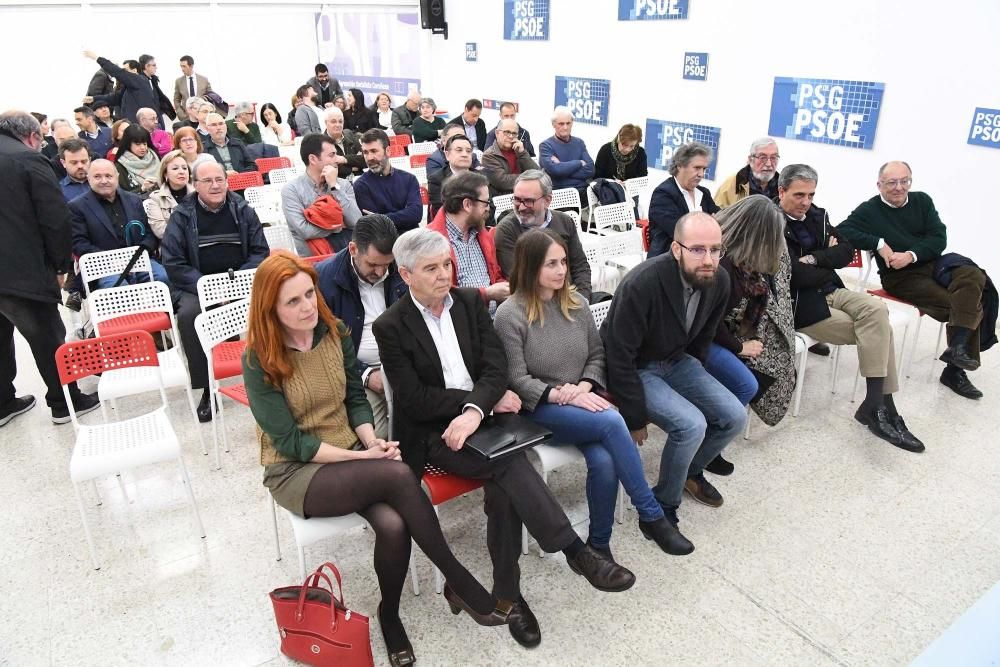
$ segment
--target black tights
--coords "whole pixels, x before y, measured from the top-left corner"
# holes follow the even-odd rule
[[[409,562],[411,537],[442,573],[457,594],[475,611],[486,614],[495,608],[495,600],[475,578],[454,556],[446,542],[431,504],[408,466],[402,462],[383,460],[360,460],[323,465],[310,482],[304,501],[304,512],[307,517],[323,517],[340,516],[355,512],[364,517],[375,531],[374,565],[382,594],[382,621],[390,626],[385,630],[391,634],[403,630],[398,618],[400,599]]]

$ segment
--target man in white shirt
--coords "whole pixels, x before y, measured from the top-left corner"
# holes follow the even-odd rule
[[[179,120],[188,120],[189,116],[187,100],[192,97],[202,97],[212,90],[211,84],[205,76],[195,73],[193,68],[194,60],[190,55],[183,55],[180,60],[180,68],[183,75],[175,80],[175,89],[173,95],[173,103]]]

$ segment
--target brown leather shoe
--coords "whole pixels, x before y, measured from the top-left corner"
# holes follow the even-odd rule
[[[629,570],[609,559],[591,547],[585,546],[573,559],[567,558],[567,563],[572,571],[585,577],[594,588],[607,592],[620,592],[631,588],[635,582],[635,575]]]
[[[706,480],[703,473],[693,477],[689,477],[685,482],[684,490],[695,500],[700,503],[713,507],[719,507],[723,504],[724,500],[720,493],[716,490],[714,486]]]

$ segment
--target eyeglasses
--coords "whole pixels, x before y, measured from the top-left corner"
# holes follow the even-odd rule
[[[480,203],[485,205],[489,205],[490,201],[488,200],[484,200],[470,197],[469,199],[472,201]]]
[[[713,260],[720,260],[726,253],[726,249],[723,247],[711,247],[713,248],[695,247],[691,248],[675,240],[674,242],[679,246],[691,253],[692,256],[699,260],[703,260],[709,254]]]
[[[499,133],[505,136],[512,137],[517,137],[519,132],[515,131],[507,131],[501,130]]]
[[[909,187],[912,183],[912,178],[905,178],[901,179],[896,179],[880,181],[882,185],[889,188],[895,188],[900,186],[905,187]]]
[[[197,179],[196,182],[204,184],[219,185],[226,183],[226,179],[221,177],[215,178],[209,178]]]
[[[521,197],[513,197],[513,202],[515,206],[525,206],[531,208],[541,199],[539,198],[519,198]]]
[[[765,163],[769,162],[777,164],[781,156],[777,154],[773,155],[759,154],[755,154],[750,156],[759,162]]]

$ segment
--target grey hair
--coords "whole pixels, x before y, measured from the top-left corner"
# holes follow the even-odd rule
[[[554,108],[551,117],[551,121],[555,122],[560,116],[569,115],[572,119],[573,117],[572,111],[566,106],[561,105]]]
[[[450,252],[450,244],[448,238],[435,231],[425,228],[418,228],[406,232],[397,239],[393,246],[392,253],[398,266],[403,267],[411,271],[415,269],[417,262],[422,258],[436,257]]]
[[[190,164],[191,178],[192,182],[197,179],[199,168],[203,165],[208,163],[219,164],[212,156],[206,153],[202,153]]]
[[[207,100],[199,96],[191,96],[185,103],[185,108],[189,108],[199,106]]]
[[[154,109],[147,107],[142,107],[136,111],[136,120],[138,121],[140,115],[144,113],[152,113],[155,119],[157,113]]]
[[[912,169],[908,163],[904,161],[891,161],[883,164],[879,169],[878,174],[878,178],[881,179],[885,169],[894,162],[897,162],[906,166],[912,176]]]
[[[809,181],[818,182],[818,175],[815,169],[805,164],[793,164],[787,166],[781,171],[778,182],[779,187],[786,189],[795,181]]]
[[[41,135],[41,130],[40,123],[29,112],[18,110],[8,110],[0,113],[0,132],[5,132],[10,134],[21,141],[27,139],[34,133]]]
[[[527,181],[537,181],[541,189],[543,198],[552,194],[553,186],[552,181],[549,175],[543,171],[538,169],[529,169],[518,175],[515,184]]]
[[[435,102],[433,98],[427,97],[422,97],[419,102],[418,107],[428,103],[431,106],[432,110],[436,111],[437,107]]]
[[[777,148],[777,143],[773,138],[765,136],[766,137],[761,137],[753,141],[750,147],[749,157],[755,155],[759,150],[768,146],[773,145]]]
[[[785,252],[784,229],[785,225],[784,216],[780,208],[764,195],[751,195],[724,209],[715,215],[722,229],[723,241],[727,254],[735,266],[744,270],[774,275],[778,271],[781,255]]]
[[[201,108],[205,106],[207,106],[211,107],[213,113],[217,110],[214,104],[206,100],[203,100],[201,104],[199,105],[198,110],[200,113]]]
[[[243,101],[239,102],[235,105],[234,115],[242,113],[253,113],[253,104],[247,101]]]
[[[344,117],[343,111],[340,108],[335,106],[330,106],[332,107],[327,108],[323,116],[324,122],[332,116],[339,116],[343,121]]]
[[[71,127],[71,123],[67,119],[63,118],[56,118],[51,120],[49,125],[50,129],[50,132],[54,132],[60,124],[65,124]]]
[[[673,176],[676,176],[680,168],[686,166],[696,157],[705,156],[710,163],[713,157],[713,153],[712,149],[704,144],[697,142],[690,142],[679,147],[673,154],[669,169],[669,173]]]

